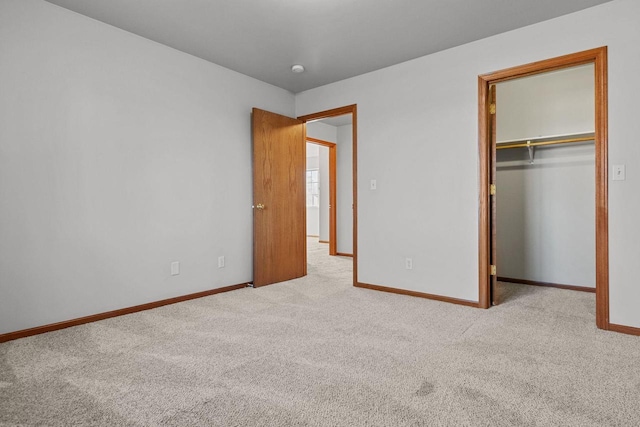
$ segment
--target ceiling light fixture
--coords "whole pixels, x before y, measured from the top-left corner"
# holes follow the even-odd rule
[[[305,71],[305,69],[303,65],[298,64],[291,66],[291,71],[295,73],[301,73]]]

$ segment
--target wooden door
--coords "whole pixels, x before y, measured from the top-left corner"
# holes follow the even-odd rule
[[[498,305],[500,300],[497,285],[497,255],[496,216],[497,212],[496,207],[497,190],[496,185],[496,121],[497,111],[496,86],[491,84],[489,92],[489,132],[491,156],[490,181],[491,190],[490,191],[490,246],[490,287],[491,291],[490,300],[492,305]]]
[[[253,140],[254,252],[254,286],[261,286],[296,278],[306,275],[306,187],[305,182],[306,164],[305,129],[302,121],[255,108],[252,115]]]

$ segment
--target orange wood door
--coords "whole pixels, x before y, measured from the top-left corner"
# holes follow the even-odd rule
[[[254,108],[252,116],[253,136],[254,248],[254,286],[261,286],[292,279],[306,275],[306,187],[305,182],[306,164],[305,129],[302,121]]]
[[[337,255],[337,185],[336,181],[337,175],[337,148],[335,143],[331,146],[329,146],[329,254],[333,256]]]
[[[496,149],[497,129],[496,116],[497,118],[496,85],[491,85],[489,93],[489,132],[491,156],[490,185],[496,186]],[[497,267],[497,238],[496,229],[497,211],[496,206],[497,190],[490,198],[490,264]],[[497,287],[497,271],[490,277],[491,291],[491,301],[492,305],[498,305],[500,301],[499,294]]]

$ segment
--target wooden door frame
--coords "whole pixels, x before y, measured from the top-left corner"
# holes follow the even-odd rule
[[[588,64],[594,64],[595,84],[595,173],[596,195],[595,199],[596,219],[595,229],[596,237],[596,324],[599,329],[610,330],[609,305],[609,256],[608,233],[608,91],[607,46],[597,48],[485,74],[478,77],[479,190],[479,307],[490,308],[490,275],[489,266],[491,201],[489,191],[490,175],[497,165],[491,160],[496,146],[491,144],[488,133],[489,113],[489,87],[497,83],[556,70]]]
[[[357,180],[357,105],[354,104],[297,117],[297,119],[306,122],[344,115],[348,114],[352,115],[352,184],[353,197],[352,195],[353,207],[352,211],[353,219],[353,285],[357,286],[357,252],[358,241],[357,238]]]
[[[497,240],[496,225],[497,214],[496,197],[490,196],[490,222],[491,226],[489,231],[490,235],[489,237],[490,241],[489,263],[491,267],[497,266]],[[488,135],[490,146],[494,148],[497,141],[497,124],[495,110],[487,117],[488,131]],[[499,302],[496,290],[497,286],[497,270],[496,274],[489,277],[489,305],[498,305]],[[496,185],[497,176],[496,163],[497,150],[493,148],[491,152],[490,161],[493,166],[489,171],[489,185]],[[496,95],[497,89],[495,85],[489,85],[488,90],[489,104],[496,104]]]
[[[306,142],[329,148],[329,231],[329,255],[333,256],[337,255],[337,211],[336,194],[337,190],[336,179],[337,173],[336,169],[337,159],[337,154],[336,143],[306,136]]]

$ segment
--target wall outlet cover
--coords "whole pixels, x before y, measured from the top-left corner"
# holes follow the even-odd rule
[[[412,259],[410,258],[406,258],[405,261],[405,267],[407,270],[411,270],[413,268]]]

